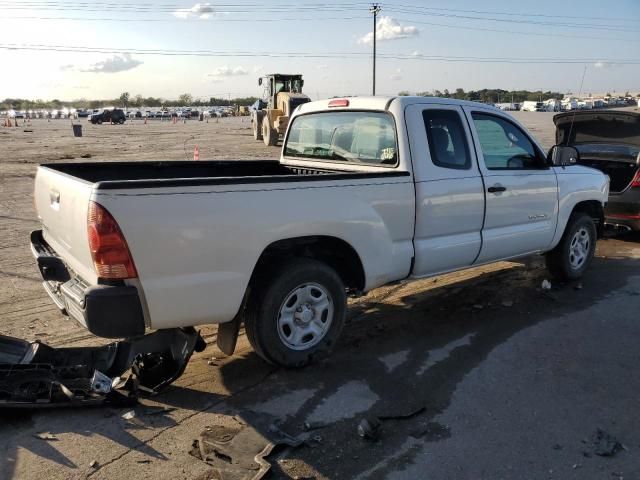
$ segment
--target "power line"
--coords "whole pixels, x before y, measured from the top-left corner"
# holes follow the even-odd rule
[[[531,17],[554,18],[558,18],[560,14],[553,14],[524,12],[520,13],[479,10],[469,10],[449,8],[433,7],[420,7],[425,10],[436,11],[445,11],[480,14],[510,16]],[[616,17],[605,17],[581,16],[571,13],[570,16],[577,19],[584,20],[612,21],[627,22],[640,23],[640,19]],[[413,5],[394,4],[391,2],[390,6],[396,6],[402,8],[407,8],[414,9],[421,8]]]
[[[623,42],[627,41],[637,43],[640,39],[636,36],[633,38],[619,38],[588,35],[579,35],[556,33],[521,31],[508,30],[491,28],[469,26],[445,24],[435,22],[417,21],[413,19],[409,20],[409,19],[398,18],[399,21],[421,25],[425,25],[474,31],[482,31],[507,34],[550,37],[569,38],[582,39],[599,40],[616,41]]]
[[[239,51],[187,50],[149,49],[123,49],[111,47],[95,47],[31,44],[0,44],[0,50],[35,51],[82,53],[176,56],[232,57],[312,58],[340,58],[349,59],[366,58],[370,55],[365,52],[265,52]],[[509,63],[528,64],[532,63],[545,64],[579,64],[592,63],[603,60],[599,58],[574,58],[496,57],[456,56],[413,54],[388,53],[377,55],[383,58],[388,59],[485,63]],[[606,62],[622,65],[640,65],[640,60],[632,59],[612,59],[608,58]]]
[[[544,21],[526,20],[482,17],[469,15],[449,14],[419,11],[408,9],[390,9],[387,11],[398,13],[435,17],[453,18],[467,20],[496,22],[547,26],[552,27],[561,27],[587,29],[603,30],[620,31],[637,32],[637,28],[616,25],[600,24],[564,23]]]

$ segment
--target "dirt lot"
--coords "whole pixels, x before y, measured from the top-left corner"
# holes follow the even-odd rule
[[[243,335],[235,356],[224,359],[214,345],[216,328],[203,328],[209,347],[193,358],[184,376],[162,395],[142,401],[132,422],[121,417],[128,409],[102,408],[41,412],[0,412],[0,478],[198,478],[250,478],[233,474],[219,477],[211,466],[189,454],[194,440],[209,427],[246,428],[278,422],[279,429],[293,436],[306,435],[306,445],[277,449],[268,459],[273,465],[271,478],[454,479],[640,479],[640,417],[636,414],[640,379],[637,373],[640,294],[640,235],[627,235],[600,241],[592,269],[580,284],[554,285],[550,292],[539,288],[547,274],[539,257],[520,262],[507,262],[412,283],[381,288],[351,303],[348,324],[332,358],[297,372],[270,367],[253,354]],[[34,121],[31,126],[0,130],[0,333],[43,341],[55,346],[95,344],[96,340],[59,313],[43,291],[28,246],[28,233],[37,226],[32,204],[33,177],[37,163],[82,160],[89,155],[92,161],[191,158],[196,143],[203,159],[277,158],[279,151],[252,140],[249,121],[229,118],[217,122],[160,123],[92,126],[83,121],[84,137],[73,139],[68,121]],[[552,114],[517,113],[547,148],[553,144]],[[617,437],[626,448],[611,457],[595,456],[591,438],[598,427]],[[373,416],[401,416],[417,412],[413,417],[383,420],[378,441],[362,440],[356,430],[361,419]],[[229,470],[254,459],[213,459]],[[171,407],[162,414],[149,414],[151,405]],[[321,428],[305,433],[303,423],[315,423]]]

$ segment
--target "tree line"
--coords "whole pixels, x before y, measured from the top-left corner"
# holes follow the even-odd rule
[[[556,99],[563,98],[564,94],[560,92],[546,91],[513,90],[493,89],[486,89],[466,91],[458,87],[455,91],[451,92],[447,89],[442,91],[438,90],[421,92],[416,93],[417,96],[428,96],[450,98],[487,103],[521,103],[525,101],[544,101],[550,99]],[[411,95],[408,91],[403,91],[398,93],[401,96]]]
[[[256,101],[258,97],[222,98],[211,97],[207,99],[199,98],[194,98],[191,94],[187,93],[180,95],[177,100],[170,100],[158,97],[145,97],[139,94],[132,96],[128,92],[124,92],[116,99],[92,100],[83,98],[71,101],[65,101],[57,99],[52,100],[9,98],[0,101],[0,110],[15,109],[19,110],[58,109],[69,107],[88,109],[95,109],[111,106],[129,108],[154,107],[210,106],[230,106],[234,105],[249,106]]]

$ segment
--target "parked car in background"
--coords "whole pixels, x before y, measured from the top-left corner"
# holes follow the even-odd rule
[[[640,230],[640,112],[608,111],[592,112],[588,111],[565,113],[554,116],[554,122],[556,126],[556,143],[576,147],[580,154],[580,164],[600,170],[610,177],[610,193],[605,212],[605,222],[624,229]]]
[[[124,124],[126,120],[126,115],[122,109],[115,108],[113,109],[105,109],[98,113],[94,114],[89,117],[89,121],[93,124],[113,123],[114,124]]]
[[[521,111],[540,112],[542,112],[547,111],[546,107],[544,103],[545,102],[528,101],[524,101],[522,104]]]
[[[218,346],[231,355],[242,321],[254,350],[268,362],[291,367],[302,366],[328,353],[337,341],[345,321],[347,293],[358,295],[391,282],[427,277],[502,260],[543,253],[552,274],[565,280],[580,278],[590,264],[603,223],[603,207],[608,195],[608,178],[597,170],[569,163],[579,156],[574,147],[555,147],[546,155],[530,133],[509,115],[483,104],[439,98],[411,97],[368,97],[334,99],[305,103],[296,109],[289,123],[279,161],[249,161],[57,163],[39,166],[35,181],[35,205],[43,229],[32,233],[32,249],[37,255],[46,288],[56,304],[96,335],[115,338],[138,337],[148,329],[180,328],[218,322]]]

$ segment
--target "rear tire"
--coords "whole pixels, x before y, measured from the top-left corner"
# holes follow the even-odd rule
[[[562,281],[575,280],[582,276],[590,264],[594,256],[597,237],[597,231],[594,221],[588,214],[580,212],[574,212],[570,217],[561,240],[555,248],[546,254],[546,265],[548,270],[554,278]]]
[[[96,123],[99,125],[102,125],[103,122],[102,119],[98,119]]]
[[[335,271],[324,263],[311,259],[295,259],[264,275],[251,296],[244,320],[247,336],[256,353],[270,363],[286,367],[301,367],[328,355],[338,339],[344,323],[346,312],[346,291],[342,281]]]
[[[255,140],[262,140],[262,121],[263,115],[262,117],[261,112],[256,112],[253,118],[252,125],[253,131],[253,135]]]
[[[278,142],[278,133],[275,129],[271,128],[270,122],[267,116],[267,118],[263,120],[263,125],[262,134],[264,142],[266,146],[276,146]]]

